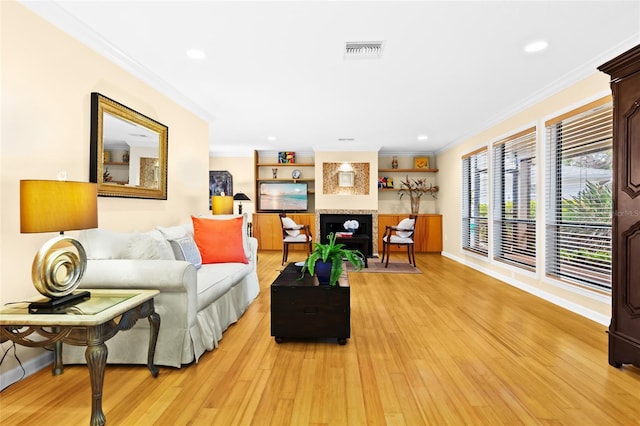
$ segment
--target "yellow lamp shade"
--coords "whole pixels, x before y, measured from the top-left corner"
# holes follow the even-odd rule
[[[50,180],[20,180],[20,233],[59,232],[94,228],[98,227],[97,212],[97,187],[94,183]]]
[[[212,196],[212,214],[216,215],[221,214],[233,214],[233,196],[225,196],[219,195],[221,196]]]

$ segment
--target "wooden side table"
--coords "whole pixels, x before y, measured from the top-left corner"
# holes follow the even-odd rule
[[[350,336],[350,289],[346,272],[339,278],[337,286],[319,285],[317,278],[306,273],[303,279],[299,280],[301,268],[290,263],[281,273],[271,285],[271,333],[277,343],[283,342],[285,338],[323,338],[336,337],[339,344],[344,345]]]
[[[148,367],[154,377],[157,377],[159,370],[153,363],[160,324],[160,316],[155,312],[153,297],[159,294],[159,290],[88,290],[91,294],[91,298],[75,305],[48,313],[29,314],[27,309],[28,303],[22,303],[3,307],[0,311],[0,335],[24,346],[41,347],[54,345],[54,356],[53,375],[63,374],[62,353],[62,343],[80,346],[87,346],[85,354],[92,388],[92,407],[90,424],[93,426],[104,425],[106,421],[102,408],[102,392],[108,351],[105,342],[121,330],[129,330],[141,318],[147,317],[150,324],[150,335],[148,357]],[[41,338],[34,340],[34,336]]]

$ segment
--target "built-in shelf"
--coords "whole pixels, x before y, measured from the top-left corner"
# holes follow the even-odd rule
[[[315,167],[315,164],[311,163],[259,163],[255,165],[258,167]]]
[[[402,169],[398,168],[399,169],[387,168],[379,168],[378,171],[381,172],[390,172],[411,173],[434,173],[439,171],[438,169],[410,168],[406,169]]]
[[[129,166],[129,163],[121,162],[105,162],[102,164],[107,165],[125,166]]]
[[[276,181],[287,182],[295,182],[293,183],[300,182],[312,182],[316,179],[312,178],[301,178],[297,179],[289,178],[260,178],[255,180],[262,182]]]

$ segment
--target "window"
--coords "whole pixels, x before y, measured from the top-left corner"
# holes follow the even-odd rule
[[[492,151],[493,163],[492,175],[493,179],[493,248],[494,258],[529,270],[535,270],[536,262],[536,227],[535,223],[536,209],[536,128],[531,128],[495,143]]]
[[[487,256],[488,252],[488,161],[487,147],[480,150],[469,154],[462,158],[463,183],[462,200],[462,224],[463,248]]]
[[[546,271],[548,275],[602,289],[611,289],[612,187],[612,107],[610,96],[546,123],[548,152],[547,178],[546,249]]]

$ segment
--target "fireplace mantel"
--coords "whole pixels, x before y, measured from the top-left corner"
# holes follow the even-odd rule
[[[371,215],[372,219],[371,239],[372,243],[372,254],[377,255],[378,251],[378,210],[352,209],[316,209],[315,214],[315,221],[316,237],[319,241],[321,237],[320,232],[320,215],[324,214],[345,215],[345,216],[352,215]]]

